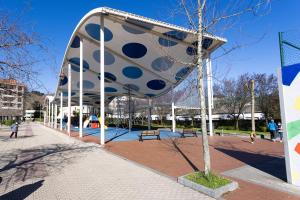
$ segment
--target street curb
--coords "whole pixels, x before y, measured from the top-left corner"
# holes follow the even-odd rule
[[[186,175],[178,178],[178,183],[179,183],[185,186],[193,189],[200,192],[205,194],[211,197],[218,199],[225,193],[233,191],[238,188],[238,183],[234,181],[224,186],[214,189],[208,188],[204,186],[191,181],[185,178]]]

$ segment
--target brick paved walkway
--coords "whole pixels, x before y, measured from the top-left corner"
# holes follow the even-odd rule
[[[67,137],[50,129],[37,124],[25,124],[20,127],[19,138],[15,139],[9,139],[9,129],[0,129],[0,176],[2,179],[0,186],[0,199],[45,199],[49,200],[56,199],[136,199],[170,199],[174,200],[178,199],[210,199],[209,197],[182,186],[170,179],[108,153],[95,145],[81,142]]]

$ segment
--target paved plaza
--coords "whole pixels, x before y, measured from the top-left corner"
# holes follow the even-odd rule
[[[0,176],[2,181],[0,185],[0,199],[45,199],[49,200],[56,199],[142,199],[168,199],[172,200],[193,199],[211,199],[211,198],[190,189],[182,186],[173,180],[126,160],[107,152],[97,145],[90,143],[84,143],[74,139],[38,124],[29,123],[25,123],[20,126],[19,137],[16,139],[9,139],[9,128],[0,128]]]

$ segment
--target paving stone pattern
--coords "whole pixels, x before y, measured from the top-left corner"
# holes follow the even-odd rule
[[[95,144],[84,143],[50,129],[39,124],[25,123],[20,126],[19,137],[16,139],[9,139],[9,128],[0,128],[0,176],[3,180],[0,184],[0,199],[32,199],[36,200],[69,199],[75,200],[76,199],[126,199],[130,200],[135,199],[146,199],[153,200],[160,199],[181,200],[186,199],[190,200],[195,199],[211,199],[210,197],[183,186],[168,178],[121,158],[108,153]]]

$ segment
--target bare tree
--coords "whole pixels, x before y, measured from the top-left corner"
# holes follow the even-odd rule
[[[269,75],[265,74],[254,74],[253,77],[256,83],[255,91],[256,101],[257,106],[265,116],[266,124],[267,124],[268,117],[269,118],[275,118],[279,117],[279,99],[278,92],[277,77],[272,74]]]
[[[246,86],[248,85],[252,77],[248,74],[243,74],[236,79],[230,78],[232,79],[225,79],[217,85],[215,87],[215,93],[219,98],[216,106],[223,110],[227,113],[231,115],[235,122],[235,128],[239,130],[239,119],[245,108],[246,104],[250,102],[251,101],[250,96],[250,88]]]
[[[33,27],[29,24],[22,21],[23,17],[18,15],[14,17],[12,14],[5,10],[0,9],[0,78],[7,79],[7,78],[16,80],[27,85],[27,87],[32,88],[38,87],[41,88],[46,89],[42,84],[38,77],[39,73],[39,68],[38,70],[35,65],[43,63],[46,64],[46,58],[47,50],[36,33],[33,31]]]

